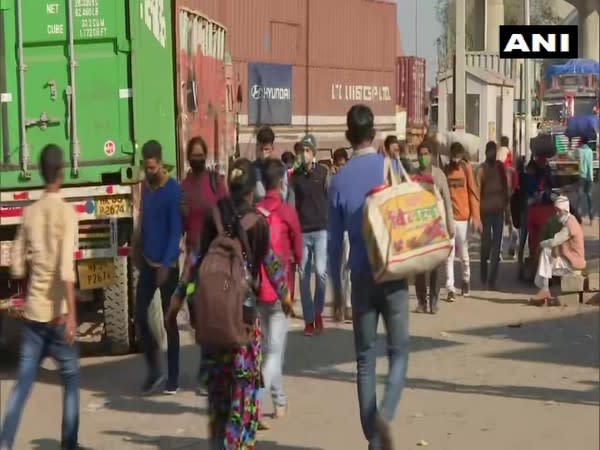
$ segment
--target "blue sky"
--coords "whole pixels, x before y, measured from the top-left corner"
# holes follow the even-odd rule
[[[415,55],[426,58],[428,70],[427,80],[428,86],[433,86],[435,82],[437,51],[435,44],[437,38],[441,32],[441,26],[437,21],[435,15],[435,6],[438,0],[397,0],[398,21],[402,40],[403,49],[405,55]],[[415,36],[417,44],[415,47]],[[418,4],[418,12],[416,9]]]

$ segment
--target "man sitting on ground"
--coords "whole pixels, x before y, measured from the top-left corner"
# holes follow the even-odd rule
[[[540,290],[536,296],[532,298],[532,303],[543,304],[551,298],[549,287],[549,280],[554,276],[563,276],[585,269],[586,265],[584,250],[584,236],[580,224],[570,212],[570,207],[568,198],[564,196],[559,196],[554,203],[562,228],[550,239],[545,240],[540,243],[540,254],[535,282]]]

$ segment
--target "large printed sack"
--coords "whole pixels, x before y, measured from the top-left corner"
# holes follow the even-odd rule
[[[376,283],[404,279],[416,274],[430,271],[446,261],[452,247],[445,222],[445,212],[441,195],[432,183],[429,187],[413,181],[402,167],[398,165],[400,176],[405,182],[399,181],[392,168],[391,160],[386,158],[384,165],[384,185],[367,194],[364,210],[363,223],[363,231],[373,275]]]

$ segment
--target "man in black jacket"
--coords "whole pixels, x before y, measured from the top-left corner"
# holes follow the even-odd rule
[[[305,325],[305,336],[312,336],[314,332],[320,333],[323,329],[323,321],[322,314],[324,309],[327,277],[327,222],[328,200],[327,194],[329,179],[328,169],[316,162],[317,144],[313,135],[308,134],[301,141],[304,163],[296,169],[292,181],[292,186],[295,194],[296,206],[303,234],[303,259],[300,265],[300,278],[301,300]],[[314,255],[314,260],[316,276],[316,287],[313,301],[311,289],[312,260]]]

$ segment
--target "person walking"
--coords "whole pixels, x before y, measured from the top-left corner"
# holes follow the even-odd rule
[[[275,135],[271,127],[265,126],[260,129],[257,134],[257,158],[255,162],[255,166],[257,171],[257,184],[256,201],[260,201],[264,197],[266,192],[263,180],[264,164],[269,159],[279,159],[276,155],[274,148]],[[295,203],[295,196],[293,191],[289,187],[289,181],[287,172],[285,172],[280,194],[285,202],[293,206]]]
[[[417,153],[419,165],[419,171],[415,178],[424,182],[432,184],[437,188],[441,195],[444,203],[446,227],[450,238],[453,239],[455,234],[453,208],[453,206],[449,191],[448,182],[443,171],[437,167],[433,166],[433,142],[429,141],[423,141],[417,149]],[[427,299],[429,304],[429,312],[435,315],[438,311],[438,303],[440,286],[438,282],[439,274],[439,267],[428,273],[422,273],[415,276],[415,286],[418,303],[416,313],[423,313],[427,312]]]
[[[303,234],[303,258],[300,265],[300,282],[301,300],[305,324],[304,335],[309,336],[323,331],[324,325],[322,314],[324,309],[327,278],[327,195],[329,179],[328,169],[316,162],[317,143],[313,135],[308,134],[301,140],[303,163],[295,171],[292,181],[293,189],[295,193],[296,206]],[[313,256],[316,275],[316,285],[314,297],[311,293],[311,277],[313,265]]]
[[[208,150],[205,140],[200,136],[195,136],[188,142],[186,154],[190,170],[181,183],[181,209],[183,220],[183,230],[185,237],[185,259],[183,273],[191,269],[194,265],[198,256],[198,244],[206,216],[219,199],[227,195],[226,187],[223,178],[217,172],[206,167],[206,161]],[[206,388],[200,384],[197,392],[201,395],[206,395]],[[190,321],[194,316],[190,310]]]
[[[163,311],[166,314],[171,297],[177,285],[179,277],[178,261],[180,253],[180,240],[182,235],[181,198],[180,188],[176,180],[170,177],[164,167],[162,160],[162,147],[156,140],[150,140],[143,145],[142,153],[146,178],[142,190],[139,246],[141,253],[138,263],[139,271],[136,299],[136,318],[147,368],[149,373],[142,387],[143,394],[150,394],[163,386],[165,380],[161,372],[158,360],[158,345],[150,329],[148,321],[148,311],[157,289],[159,289]],[[179,380],[179,331],[170,327],[167,331],[167,343],[168,377],[164,390],[165,394],[173,395],[177,393]]]
[[[73,257],[77,238],[78,222],[73,206],[63,200],[60,191],[64,178],[63,149],[51,143],[42,149],[39,163],[40,173],[45,185],[45,190],[40,199],[25,209],[22,223],[17,232],[11,255],[11,273],[13,278],[21,280],[28,279],[24,315],[24,323],[19,366],[14,387],[6,405],[6,414],[0,433],[0,450],[12,450],[22,412],[36,378],[39,366],[45,357],[51,357],[58,363],[63,386],[63,404],[61,450],[72,450],[81,448],[78,444],[80,388],[79,353],[76,341],[77,321],[74,285],[76,281],[75,268]]]
[[[260,315],[248,329],[250,338],[247,344],[233,348],[213,348],[207,345],[204,351],[205,362],[202,366],[203,380],[208,390],[209,429],[211,450],[254,450],[256,443],[256,434],[260,419],[259,396],[263,381],[261,368],[262,362],[262,344]],[[253,205],[257,181],[255,166],[248,159],[240,158],[234,162],[228,184],[230,197],[218,201],[211,215],[207,216],[199,247],[201,256],[207,254],[212,243],[221,232],[228,237],[244,241],[240,231],[243,227],[248,245],[246,252],[249,275],[252,280],[259,280],[262,266],[278,298],[286,309],[291,304],[285,273],[279,260],[270,249],[270,238],[268,222],[256,212]],[[185,297],[188,283],[199,283],[198,276],[202,261],[201,257],[189,277],[182,278],[172,299],[167,315],[167,323],[171,328]],[[250,284],[257,295],[256,282]],[[220,222],[218,229],[215,220],[216,216]]]
[[[347,114],[347,137],[353,149],[353,156],[343,169],[332,179],[329,194],[329,240],[328,244],[329,262],[335,304],[341,304],[342,287],[340,270],[344,232],[348,232],[351,251],[349,261],[352,283],[353,328],[357,365],[357,376],[360,419],[364,435],[369,444],[369,450],[390,450],[394,448],[391,436],[391,425],[405,384],[409,350],[409,299],[408,286],[405,280],[376,284],[372,274],[363,233],[363,210],[367,193],[384,183],[384,157],[372,146],[376,133],[374,126],[374,116],[370,108],[364,105],[354,105]],[[377,406],[376,386],[377,382],[376,370],[378,329],[380,315],[385,323],[389,368],[382,402]],[[393,166],[398,168],[397,163],[392,161]]]
[[[481,225],[479,210],[479,204],[478,191],[473,174],[472,166],[465,159],[465,150],[461,143],[455,142],[450,146],[450,161],[444,169],[448,184],[452,206],[455,234],[452,249],[447,261],[446,270],[446,277],[447,301],[452,302],[456,300],[456,292],[454,272],[454,260],[457,252],[459,256],[462,270],[461,290],[462,296],[468,296],[470,292],[470,270],[469,243],[470,227],[480,231]]]
[[[485,147],[486,160],[481,166],[477,174],[477,183],[480,189],[480,213],[482,224],[482,234],[480,264],[480,274],[482,284],[487,284],[490,290],[495,290],[498,271],[505,219],[508,215],[506,211],[509,203],[509,187],[505,168],[503,164],[497,160],[497,144],[490,140]]]
[[[288,322],[286,317],[291,311],[291,305],[284,305],[271,285],[263,265],[261,269],[261,280],[258,291],[259,311],[261,320],[263,339],[263,374],[265,386],[263,392],[270,391],[274,407],[274,418],[281,418],[287,413],[288,407],[287,397],[283,387],[283,368],[288,329]],[[282,200],[280,194],[284,176],[285,168],[281,162],[271,159],[264,164],[263,180],[266,190],[265,198],[257,203],[257,210],[265,219],[269,225],[270,243],[270,248],[282,263],[288,279],[292,261],[302,261],[303,242],[301,230],[296,210]],[[265,405],[262,399],[261,404]]]
[[[583,196],[586,202],[587,209],[590,225],[592,225],[594,216],[592,195],[593,181],[593,152],[589,144],[589,141],[587,137],[583,137],[579,149],[579,154],[580,164],[579,162],[581,184]],[[579,215],[583,216],[582,210]]]

